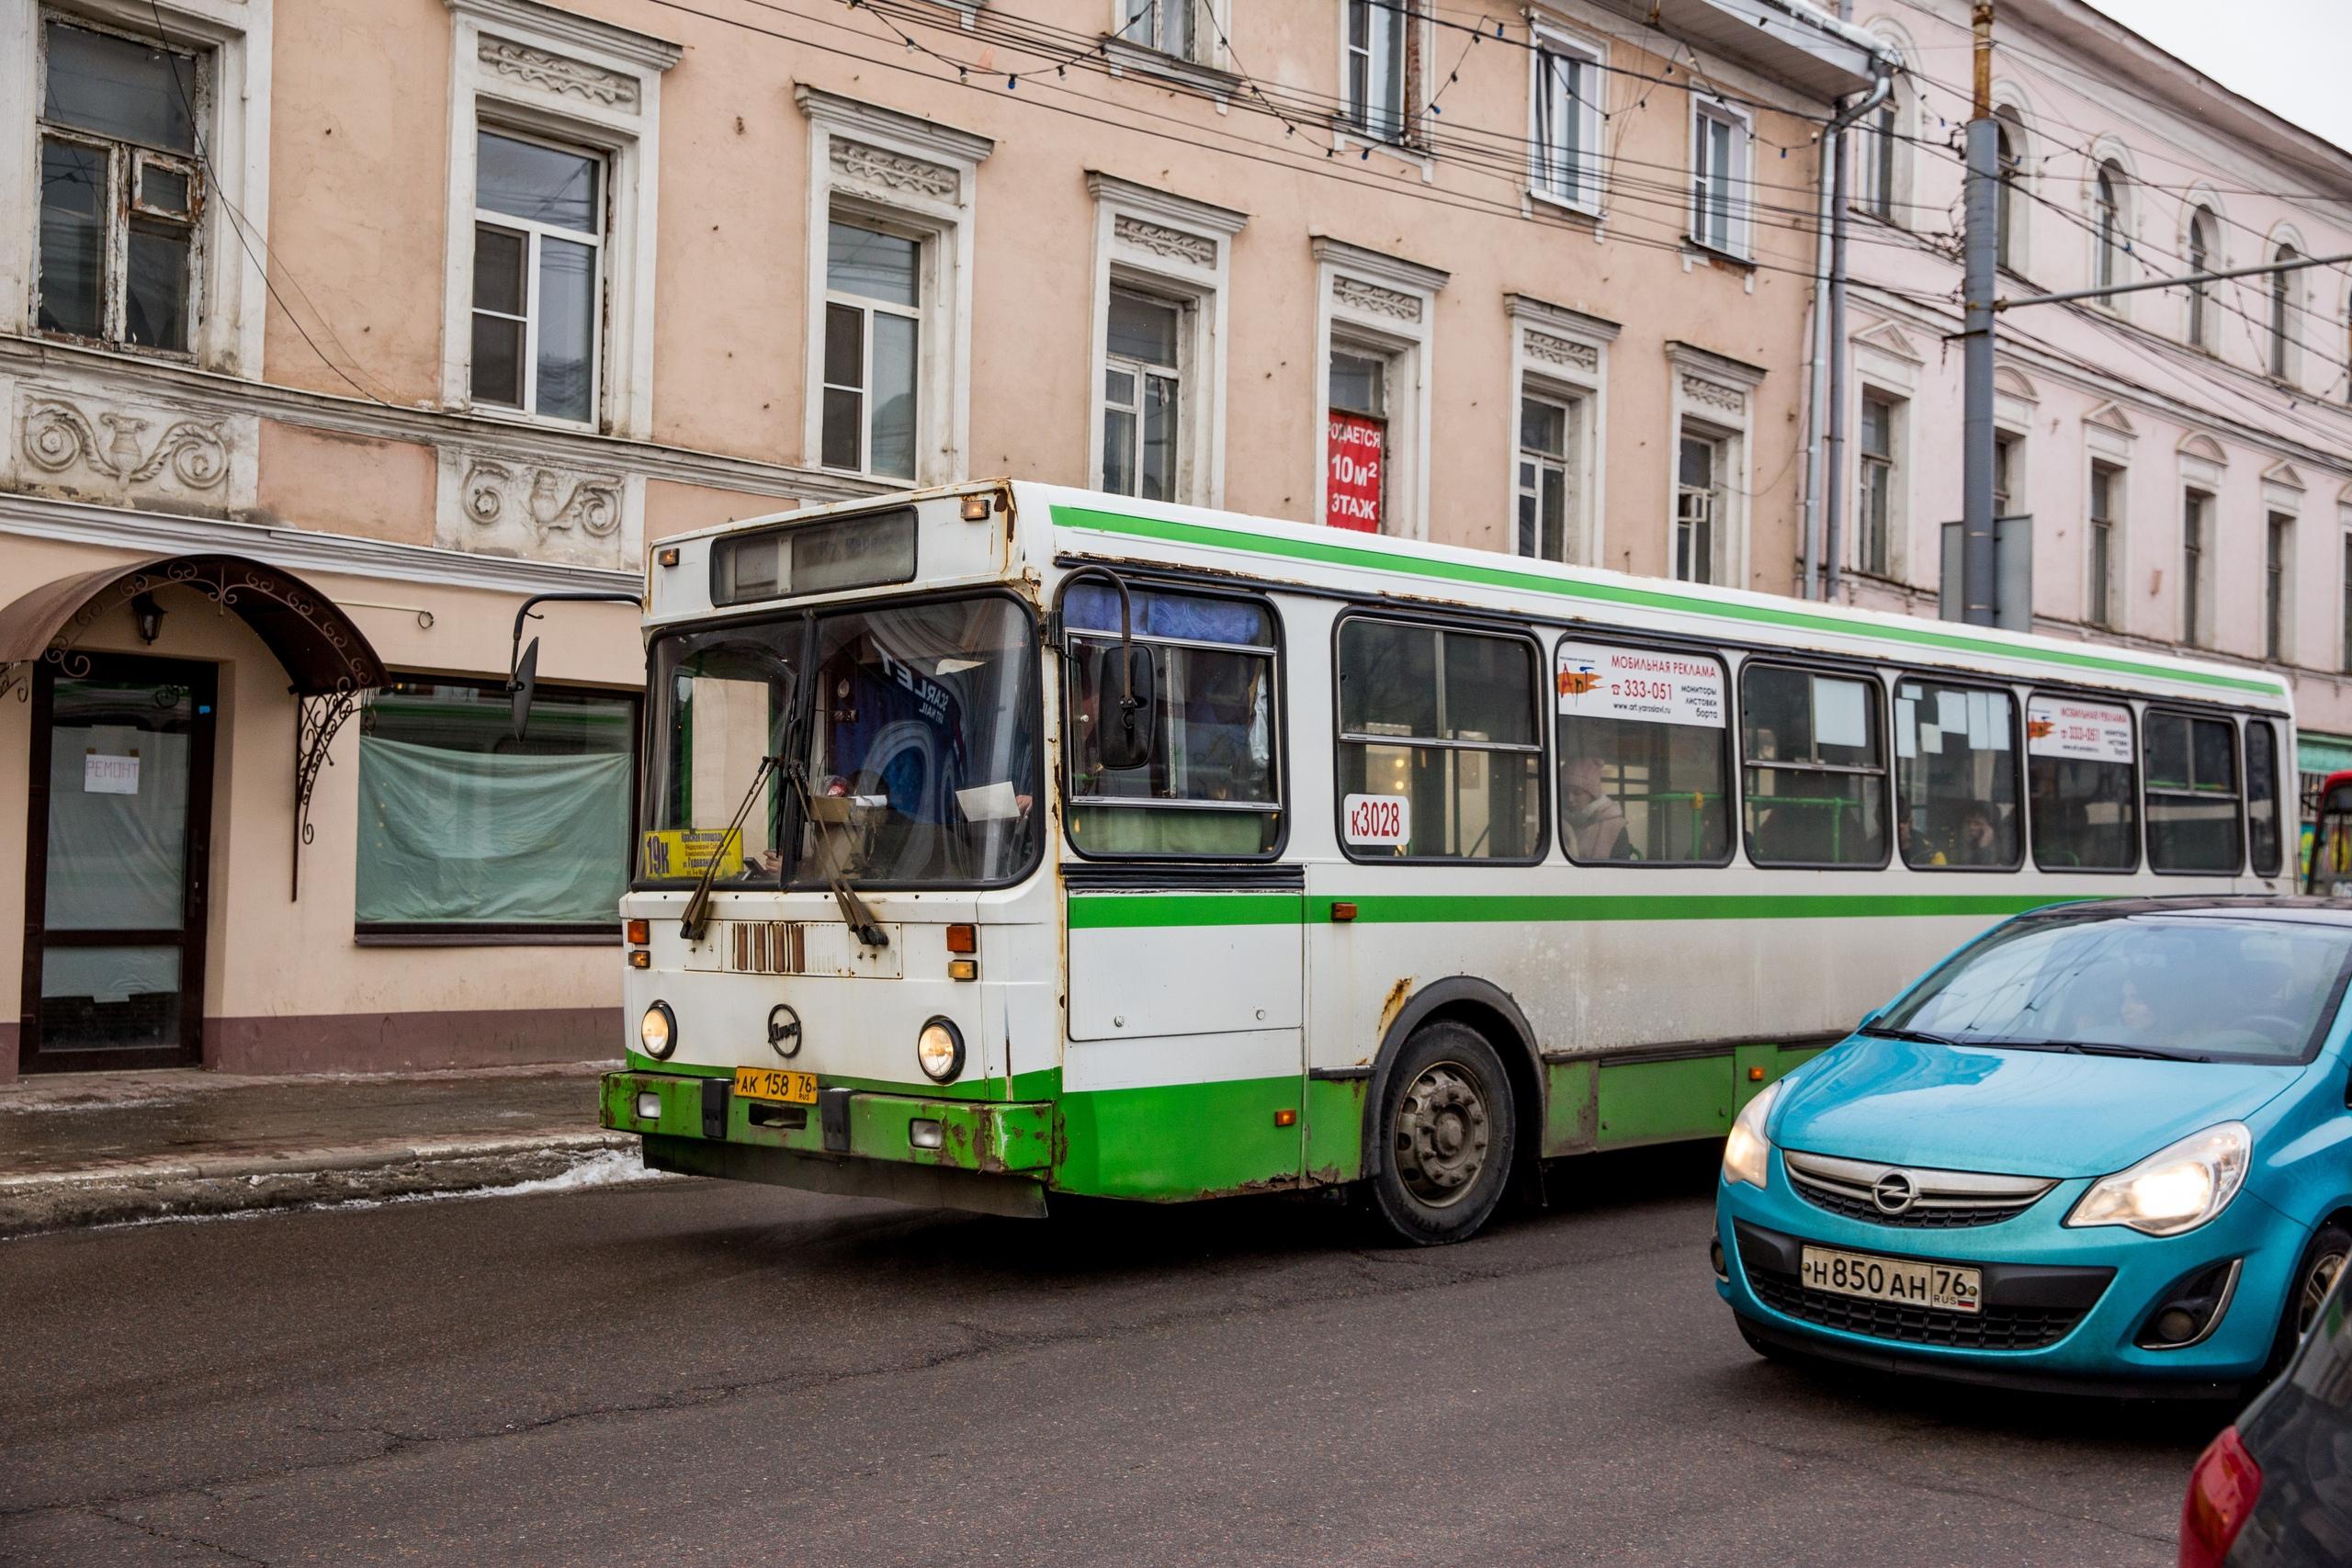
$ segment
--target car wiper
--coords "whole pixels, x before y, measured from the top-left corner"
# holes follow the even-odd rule
[[[1962,1042],[1942,1035],[1927,1032],[1873,1024],[1859,1028],[1856,1032],[1863,1036],[1949,1046],[1961,1045]]]
[[[2206,1055],[2161,1050],[2148,1047],[2110,1043],[2063,1040],[2024,1041],[1987,1041],[1988,1044],[2047,1050],[2058,1053],[2140,1059],[2193,1062],[2210,1062],[2211,1058]]]
[[[826,830],[830,825],[820,818],[807,783],[805,766],[797,760],[785,766],[785,778],[797,795],[802,819],[816,831],[820,842],[828,845],[834,869],[827,875],[827,885],[843,920],[863,945],[878,949],[889,946],[888,936],[864,902],[851,878],[842,850],[834,846]]]
[[[714,847],[681,917],[681,933],[691,943],[699,942],[707,923],[716,879],[729,842],[740,843],[740,829],[743,820],[766,779],[782,760],[776,755],[763,755],[750,784],[723,833]]]

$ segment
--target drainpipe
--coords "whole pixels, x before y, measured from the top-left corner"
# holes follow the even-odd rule
[[[1844,132],[1880,107],[1893,92],[1893,69],[1883,62],[1869,91],[1826,126],[1816,235],[1815,287],[1810,344],[1808,431],[1802,547],[1802,593],[1808,598],[1828,597],[1838,587],[1844,411],[1845,249],[1849,222],[1845,186],[1849,164]]]

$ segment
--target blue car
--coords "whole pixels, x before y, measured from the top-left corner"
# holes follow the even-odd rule
[[[2352,906],[2293,899],[2132,899],[2054,907],[2008,920],[1951,955],[1843,1042],[1758,1093],[1738,1114],[1724,1150],[1712,1249],[1720,1292],[1754,1348],[2007,1386],[2231,1397],[2284,1362],[2352,1251],[2352,1019],[2344,1003],[2352,967]]]

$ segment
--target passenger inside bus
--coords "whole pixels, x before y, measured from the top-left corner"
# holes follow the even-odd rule
[[[1563,804],[1563,829],[1567,853],[1577,863],[1637,859],[1623,805],[1607,791],[1604,762],[1595,756],[1573,758],[1564,765],[1562,778]]]

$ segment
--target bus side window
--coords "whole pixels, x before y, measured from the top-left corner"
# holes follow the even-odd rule
[[[2276,728],[2267,720],[2250,719],[2245,722],[2246,805],[2251,870],[2258,876],[2278,876],[2283,866],[2277,760],[2278,747]]]
[[[1544,852],[1536,646],[1524,638],[1351,615],[1340,623],[1337,645],[1339,827],[1343,848],[1351,858],[1532,861]]]
[[[1555,658],[1560,834],[1566,857],[1578,864],[1622,863],[1668,865],[1722,865],[1730,859],[1730,753],[1727,675],[1720,660],[1703,653],[1562,640]]]
[[[1895,773],[1898,789],[1897,842],[1905,863],[1914,868],[2015,871],[2021,856],[2014,699],[2007,692],[1955,686],[1923,679],[1903,678],[1896,682],[1894,707]]]
[[[1746,823],[1750,859],[1758,865],[1877,868],[1887,862],[1885,814],[1886,761],[1877,682],[1867,676],[1835,675],[1783,666],[1750,664],[1742,672],[1742,697]]]
[[[2026,708],[2032,852],[2037,867],[2044,871],[2131,872],[2139,864],[2139,826],[2133,761],[2136,754],[2133,715],[2127,705],[2036,693]]]
[[[2149,863],[2155,871],[2234,875],[2241,868],[2240,799],[2234,726],[2228,720],[2151,709],[2143,724],[2143,768]]]

